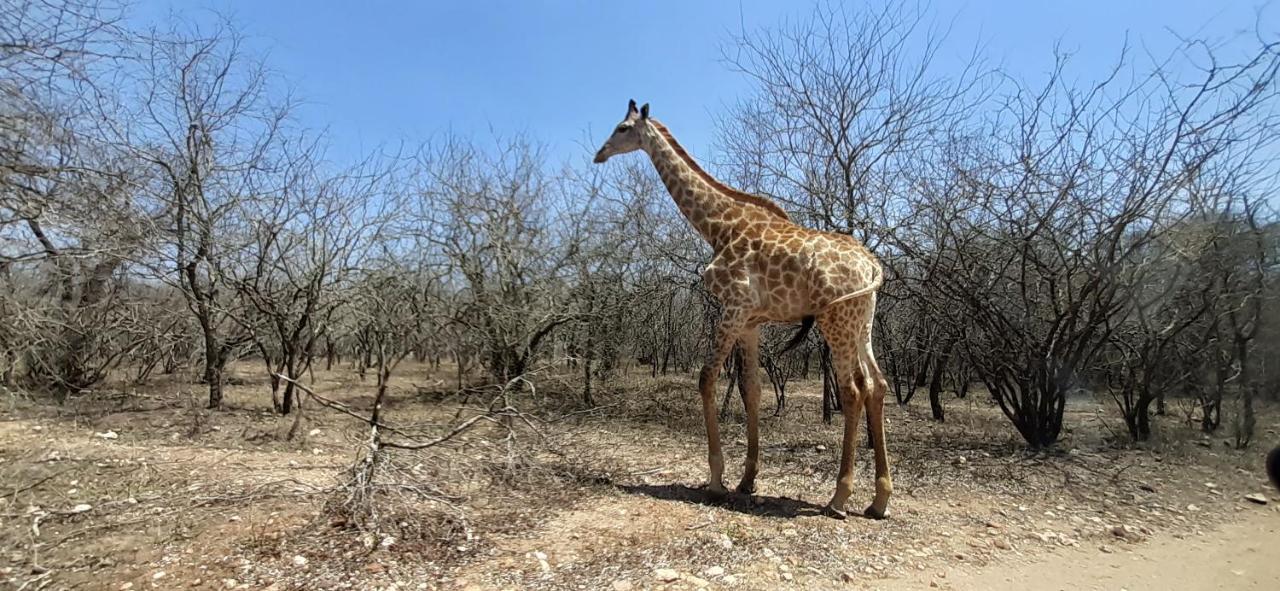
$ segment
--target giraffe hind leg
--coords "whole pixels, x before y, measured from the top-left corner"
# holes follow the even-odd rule
[[[873,449],[875,472],[875,494],[871,504],[864,510],[864,515],[873,519],[885,519],[888,515],[888,504],[893,488],[890,473],[884,425],[883,402],[889,386],[875,358],[872,340],[872,329],[876,299],[874,292],[866,298],[866,306],[860,309],[858,318],[852,322],[859,329],[856,336],[857,362],[863,376],[861,384],[867,394],[865,402],[867,426]]]
[[[823,313],[819,320],[823,335],[831,349],[844,423],[840,462],[835,491],[832,498],[824,510],[827,515],[841,519],[847,516],[845,506],[853,487],[854,457],[857,445],[857,432],[863,405],[866,398],[863,380],[859,379],[860,370],[858,359],[857,325],[852,322],[859,316],[858,311],[865,304],[861,298],[839,302]]]
[[[866,403],[868,428],[874,449],[875,467],[875,495],[872,502],[864,512],[865,516],[875,519],[883,519],[888,517],[888,504],[893,486],[890,474],[884,425],[883,404],[887,389],[887,383],[874,357],[869,333],[863,348],[862,363],[866,377],[868,392]]]

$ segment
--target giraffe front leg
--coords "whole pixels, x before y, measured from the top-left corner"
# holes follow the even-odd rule
[[[744,360],[741,380],[743,399],[747,421],[747,451],[742,478],[736,489],[741,494],[751,494],[755,492],[755,479],[758,473],[759,447],[759,434],[758,430],[760,397],[759,364],[759,333],[757,327],[745,330],[740,340]]]
[[[723,484],[723,475],[724,463],[721,447],[716,400],[716,384],[720,370],[737,340],[743,324],[737,317],[727,315],[722,318],[717,330],[716,341],[712,354],[708,358],[699,375],[699,387],[706,430],[708,449],[709,476],[707,489],[714,498],[723,498],[727,492]]]
[[[715,386],[720,367],[708,365],[701,369],[699,381],[699,387],[702,403],[708,450],[709,476],[707,487],[708,492],[715,498],[723,498],[727,493],[722,480],[724,464],[722,454],[715,395]]]

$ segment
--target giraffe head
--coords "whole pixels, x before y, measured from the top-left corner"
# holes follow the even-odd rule
[[[594,159],[594,163],[602,163],[612,156],[637,150],[642,148],[641,134],[647,123],[649,115],[649,107],[647,103],[637,109],[635,100],[630,100],[627,115],[618,125],[610,136],[598,151]]]

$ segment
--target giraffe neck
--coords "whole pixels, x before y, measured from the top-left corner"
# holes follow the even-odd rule
[[[681,155],[682,149],[673,137],[660,131],[658,122],[650,122],[642,136],[642,147],[651,159],[661,179],[681,212],[701,236],[717,251],[732,238],[744,206],[719,190],[703,178],[704,173],[693,168]]]

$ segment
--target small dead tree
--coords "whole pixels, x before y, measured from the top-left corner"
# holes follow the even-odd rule
[[[327,321],[346,300],[351,281],[360,262],[373,254],[374,239],[387,227],[396,196],[383,189],[392,172],[383,165],[366,162],[364,166],[329,177],[321,176],[309,152],[298,154],[284,172],[277,199],[258,204],[252,217],[252,237],[244,256],[233,262],[241,266],[234,274],[233,286],[252,311],[235,318],[253,339],[272,375],[286,375],[290,381],[283,382],[283,392],[277,396],[278,381],[272,383],[273,405],[280,414],[288,414],[293,407],[294,393],[293,382],[310,369],[319,343],[329,329]]]
[[[250,241],[247,201],[272,186],[266,179],[276,166],[274,149],[291,106],[271,101],[266,67],[242,48],[242,39],[229,23],[221,23],[208,34],[173,27],[163,33],[153,31],[143,49],[138,70],[127,71],[136,95],[131,97],[132,112],[120,121],[104,124],[119,144],[131,147],[136,157],[148,165],[156,178],[148,187],[164,213],[163,227],[167,243],[158,255],[156,274],[180,292],[200,330],[203,353],[203,379],[209,388],[208,407],[221,407],[224,368],[243,346],[251,342],[253,331],[243,329],[242,309],[235,292],[232,261]]]
[[[566,290],[583,237],[576,233],[558,234],[553,229],[581,227],[570,216],[577,212],[559,210],[555,198],[563,189],[563,178],[547,173],[540,150],[529,142],[518,140],[499,144],[493,153],[455,139],[421,155],[422,184],[419,188],[415,221],[420,229],[415,235],[425,250],[437,253],[453,272],[449,283],[466,287],[458,290],[462,301],[451,321],[480,336],[485,367],[494,383],[506,383],[528,371],[554,332],[578,317]]]

